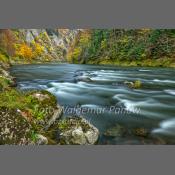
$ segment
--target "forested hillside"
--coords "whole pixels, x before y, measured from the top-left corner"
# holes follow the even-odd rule
[[[122,29],[94,29],[92,30],[84,30],[80,32],[77,36],[76,40],[72,44],[71,48],[69,49],[68,56],[68,61],[74,63],[102,64],[130,65],[137,66],[165,66],[175,67],[175,29],[132,29],[128,30]]]

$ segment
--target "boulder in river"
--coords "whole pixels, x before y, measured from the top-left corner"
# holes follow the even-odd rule
[[[132,133],[136,136],[144,137],[148,137],[150,133],[149,129],[142,127],[140,128],[136,128],[132,129]]]
[[[58,127],[60,131],[59,136],[59,140],[60,144],[75,145],[90,145],[95,144],[98,140],[99,136],[99,132],[97,128],[88,122],[88,121],[81,117],[69,117],[63,120],[58,123]]]
[[[124,85],[126,85],[130,88],[138,89],[142,87],[142,82],[139,80],[137,80],[133,82],[126,81],[125,80]]]
[[[134,83],[133,82],[125,81],[124,80],[124,85],[127,85],[129,87],[133,87],[134,85]]]
[[[79,76],[75,78],[75,79],[76,82],[80,81],[87,82],[92,82],[91,78],[87,76]]]

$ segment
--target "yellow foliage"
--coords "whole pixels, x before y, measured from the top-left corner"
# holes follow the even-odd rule
[[[142,84],[143,83],[139,80],[136,80],[134,83],[134,88],[137,88],[135,89],[140,88],[141,88]]]
[[[78,47],[74,49],[72,56],[74,58],[76,58],[80,56],[82,49],[79,47]]]
[[[39,44],[34,42],[33,40],[32,42],[32,47],[31,47],[24,43],[22,44],[16,44],[16,53],[15,55],[19,57],[30,59],[33,59],[34,57],[41,56],[44,50],[44,47]],[[33,51],[32,49],[33,47]]]
[[[72,52],[69,51],[67,55],[67,61],[70,62],[72,61]]]
[[[50,62],[52,58],[52,57],[47,54],[47,55],[44,56],[43,59],[48,62]]]
[[[75,49],[71,52],[69,52],[67,58],[68,56],[68,61],[77,60],[81,54],[82,50],[80,47],[75,47],[77,48],[73,48]]]
[[[44,47],[37,43],[34,43],[34,55],[37,56],[41,56],[44,50]]]
[[[89,30],[85,30],[82,32],[83,31],[79,32],[79,33],[75,39],[73,43],[69,49],[67,55],[67,60],[70,62],[74,61],[73,62],[79,61],[78,60],[82,53],[85,48],[87,48],[90,42],[91,36],[91,34]]]
[[[86,32],[83,32],[80,36],[79,43],[82,45],[87,45],[89,42],[90,38],[90,34]]]
[[[33,51],[32,50],[29,46],[24,43],[23,44],[19,44],[17,47],[16,54],[16,56],[22,57],[23,58],[32,59],[34,55],[33,56]]]
[[[143,35],[146,34],[150,33],[151,29],[145,28],[138,30],[138,33],[143,34]]]
[[[119,40],[122,44],[127,44],[129,42],[130,38],[127,36],[125,36]]]
[[[0,54],[0,61],[4,62],[8,62],[8,58],[4,55],[1,53]]]

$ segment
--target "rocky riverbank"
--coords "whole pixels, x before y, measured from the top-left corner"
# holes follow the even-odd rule
[[[0,70],[0,144],[19,145],[40,145],[53,144],[57,145],[64,144],[69,144],[84,145],[95,144],[97,141],[99,136],[99,132],[97,128],[96,128],[82,117],[76,117],[71,116],[66,119],[61,118],[63,114],[62,107],[58,103],[55,97],[50,93],[46,91],[33,91],[23,92],[16,89],[15,86],[16,85],[15,78],[10,75],[8,71],[9,65],[2,65],[1,63]]]

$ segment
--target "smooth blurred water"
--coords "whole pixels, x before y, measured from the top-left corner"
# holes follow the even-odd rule
[[[36,89],[46,89],[55,95],[58,99],[58,103],[64,106],[75,107],[75,106],[96,109],[105,109],[102,113],[86,113],[82,115],[99,129],[101,134],[99,144],[142,144],[140,138],[135,136],[131,137],[130,136],[122,138],[107,138],[103,136],[103,132],[112,127],[117,123],[129,129],[140,127],[148,128],[151,132],[153,136],[157,136],[162,138],[169,144],[175,144],[175,69],[165,68],[122,67],[90,65],[58,64],[50,64],[46,65],[22,65],[12,66],[11,74],[17,78],[18,86],[21,90]],[[142,87],[139,89],[132,89],[124,85],[124,81],[134,81],[139,79],[142,83]],[[130,112],[127,113],[116,113],[112,109],[115,107],[119,107]],[[153,143],[150,139],[148,143],[152,144]],[[65,114],[66,117],[69,114]]]

